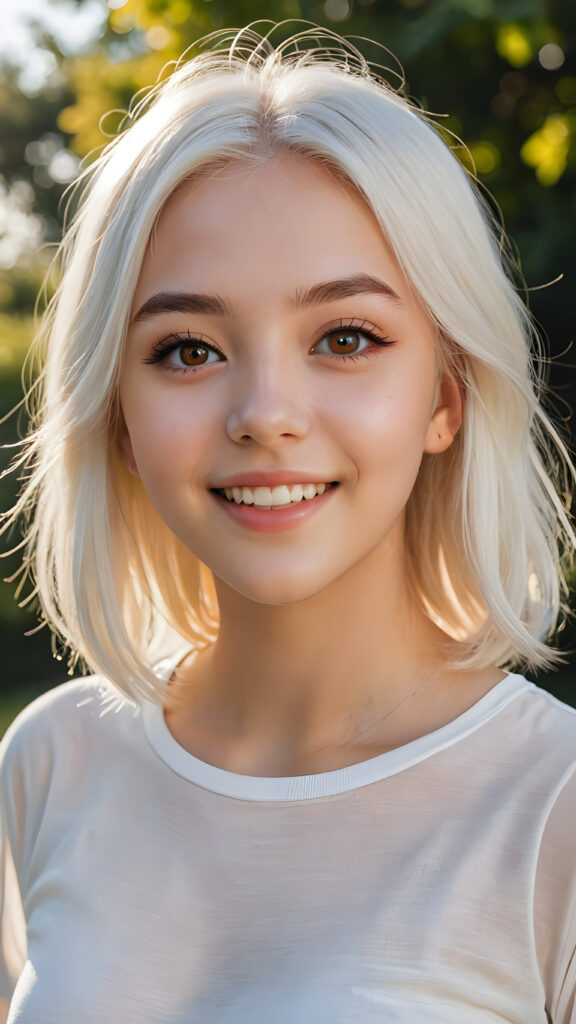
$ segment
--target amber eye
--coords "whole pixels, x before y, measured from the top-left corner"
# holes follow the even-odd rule
[[[205,347],[197,345],[183,345],[179,350],[180,357],[183,363],[188,366],[195,366],[204,364],[208,357],[208,351]]]
[[[355,352],[359,344],[359,337],[358,332],[342,331],[334,331],[327,336],[328,346],[333,353],[340,353],[347,354]]]

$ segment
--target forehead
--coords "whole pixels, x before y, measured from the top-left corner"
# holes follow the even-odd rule
[[[317,160],[294,154],[258,163],[235,163],[180,185],[167,202],[157,220],[143,262],[136,299],[162,288],[175,287],[225,291],[246,298],[260,292],[271,296],[309,282],[342,277],[352,273],[384,273],[393,287],[408,287],[372,211],[356,189]]]
[[[259,207],[263,216],[277,216],[279,208],[288,201],[304,210],[308,207],[328,203],[334,207],[353,204],[371,217],[369,209],[357,190],[343,175],[318,158],[293,153],[275,156],[267,159],[235,160],[213,170],[209,167],[181,183],[172,194],[160,216],[164,219],[185,209],[195,207],[195,216],[199,221],[201,209],[215,201],[225,217],[248,202]]]

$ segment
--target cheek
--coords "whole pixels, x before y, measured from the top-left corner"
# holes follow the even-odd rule
[[[198,395],[193,396],[183,385],[180,393],[175,393],[175,389],[166,389],[165,393],[147,393],[140,392],[137,396],[128,392],[122,396],[122,407],[136,463],[143,482],[148,490],[169,482],[173,487],[180,473],[188,475],[205,456],[219,431],[213,404]]]
[[[375,381],[367,379],[360,382],[354,393],[343,391],[331,411],[331,420],[340,437],[343,445],[348,443],[360,470],[362,465],[386,467],[400,469],[406,464],[407,472],[413,472],[419,466],[423,452],[431,416],[434,389],[432,383],[424,376],[418,380]]]

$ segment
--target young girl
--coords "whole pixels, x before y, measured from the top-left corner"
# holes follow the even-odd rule
[[[28,514],[26,568],[32,568],[46,621],[95,674],[57,687],[24,710],[1,747],[2,905],[0,991],[8,1020],[25,1024],[489,1024],[566,1024],[576,1021],[576,714],[510,668],[550,666],[562,586],[562,558],[570,557],[574,539],[560,496],[568,464],[531,379],[530,318],[502,267],[500,238],[465,172],[425,115],[373,76],[352,48],[332,35],[323,51],[305,49],[310,32],[277,49],[247,31],[231,46],[185,61],[134,110],[130,124],[90,169],[78,211],[63,243],[61,284],[45,321],[46,358],[24,492],[4,524]]]

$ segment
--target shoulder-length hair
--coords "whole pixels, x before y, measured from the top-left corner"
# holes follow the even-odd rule
[[[527,311],[504,266],[502,234],[470,178],[427,116],[377,77],[354,48],[330,32],[325,49],[306,49],[306,32],[277,48],[247,29],[232,43],[185,60],[130,111],[125,129],[81,177],[82,197],[60,249],[62,276],[39,336],[46,353],[26,449],[14,465],[29,469],[18,503],[4,517],[4,529],[22,515],[26,518],[23,572],[34,580],[43,615],[54,633],[93,670],[106,674],[126,697],[160,700],[163,690],[151,666],[151,648],[165,625],[199,648],[217,636],[218,614],[211,574],[170,531],[119,456],[118,378],[135,287],[150,234],[166,201],[181,182],[232,161],[263,162],[278,154],[295,153],[317,160],[355,187],[371,209],[399,263],[437,327],[439,362],[458,376],[465,396],[463,426],[452,446],[443,455],[425,456],[407,511],[406,537],[414,592],[430,616],[461,642],[460,666],[548,666],[559,656],[546,645],[561,610],[564,564],[573,549],[574,537],[561,495],[571,471],[565,448],[539,402],[539,387],[533,369],[538,340]]]

